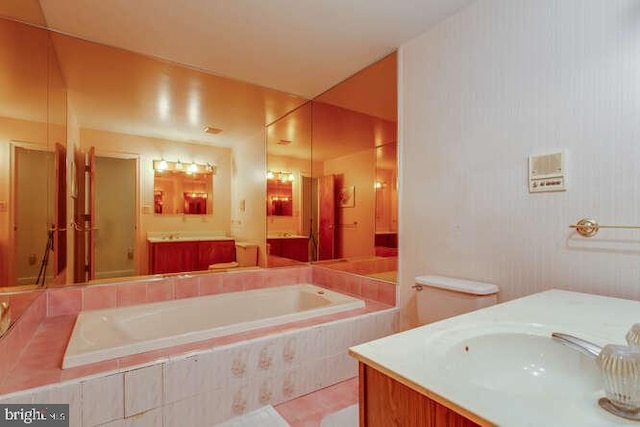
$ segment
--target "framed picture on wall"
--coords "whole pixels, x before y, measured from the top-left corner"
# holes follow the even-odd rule
[[[343,208],[355,207],[355,189],[354,185],[349,187],[344,187],[339,189],[337,195],[337,199],[338,207]]]

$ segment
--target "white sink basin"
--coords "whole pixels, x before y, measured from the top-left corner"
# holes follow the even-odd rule
[[[504,332],[491,333],[465,338],[450,347],[442,353],[443,361],[443,372],[451,381],[473,387],[516,395],[530,397],[539,396],[564,398],[591,396],[602,387],[601,375],[594,359],[547,336],[523,333]]]

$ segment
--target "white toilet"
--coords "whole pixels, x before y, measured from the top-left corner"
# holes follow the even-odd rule
[[[239,267],[243,267],[258,266],[258,244],[249,242],[236,242],[235,246],[236,248],[236,261]]]
[[[498,286],[494,284],[473,281],[448,277],[431,275],[416,276],[415,284],[418,314],[418,322],[422,325],[490,306],[497,303]]]
[[[209,270],[224,270],[241,267],[253,267],[258,265],[258,244],[249,242],[235,242],[235,261],[222,263],[213,264],[209,266]]]

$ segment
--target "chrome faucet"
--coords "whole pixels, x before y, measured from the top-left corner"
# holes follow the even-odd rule
[[[562,343],[587,355],[594,358],[597,358],[602,350],[602,347],[590,342],[580,338],[567,334],[555,332],[550,335],[551,336]]]
[[[10,323],[11,319],[10,312],[10,305],[8,301],[0,302],[0,336],[4,335],[9,328]]]

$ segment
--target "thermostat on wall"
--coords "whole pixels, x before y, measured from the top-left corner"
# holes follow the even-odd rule
[[[551,154],[532,156],[529,157],[529,192],[543,192],[566,191],[566,174],[565,153],[560,152]]]

